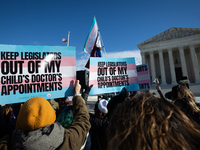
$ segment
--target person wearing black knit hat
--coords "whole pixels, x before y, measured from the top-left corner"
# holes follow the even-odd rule
[[[126,100],[129,96],[129,93],[125,87],[124,87],[120,93],[119,95],[112,97],[107,106],[108,110],[108,115],[107,113],[108,120],[112,114],[112,113],[118,104],[120,104]]]

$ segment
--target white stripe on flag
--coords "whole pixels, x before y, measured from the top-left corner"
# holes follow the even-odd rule
[[[19,72],[16,74],[10,74],[10,73],[5,75],[1,73],[0,74],[1,78],[3,76],[14,76],[23,75],[21,76],[25,75],[29,75],[29,79],[33,74],[35,75],[42,74],[56,74],[61,73],[62,75],[62,77],[71,77],[76,76],[76,66],[61,66],[60,68],[60,72],[57,72],[57,68],[55,68],[55,72],[48,73],[44,73],[44,68],[40,70],[39,69],[39,73],[32,73],[31,75],[28,71],[28,68],[26,67],[23,68],[22,73],[24,74],[19,74]]]
[[[90,28],[90,30],[85,43],[84,47],[84,51],[90,54],[94,46],[96,39],[98,31],[98,26],[95,18],[94,16],[92,24]]]
[[[144,80],[148,80],[149,78],[149,74],[145,74],[143,75],[139,75],[138,77],[138,81]]]

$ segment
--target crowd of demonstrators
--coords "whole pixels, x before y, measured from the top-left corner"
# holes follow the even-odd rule
[[[30,99],[24,103],[19,112],[16,123],[16,129],[12,133],[7,135],[0,139],[0,149],[3,150],[11,149],[16,150],[29,149],[36,150],[40,149],[44,150],[51,149],[75,149],[79,150],[84,145],[86,137],[91,127],[89,120],[89,114],[84,100],[81,96],[80,91],[81,87],[78,81],[73,81],[74,96],[72,100],[73,102],[73,120],[68,127],[63,127],[60,123],[56,122],[56,114],[53,108],[47,100],[41,97],[35,97]]]
[[[160,96],[159,97],[149,91],[129,91],[125,88],[117,95],[113,96],[108,94],[103,94],[99,95],[94,107],[94,113],[89,113],[86,105],[90,91],[93,86],[86,86],[83,91],[78,81],[73,81],[74,96],[71,103],[68,97],[48,100],[40,97],[35,97],[30,99],[23,104],[2,105],[0,111],[0,150],[15,149],[64,149],[87,150],[120,150],[129,149],[160,150],[170,149],[191,150],[197,150],[200,146],[200,110],[198,107],[193,94],[189,89],[189,83],[184,81],[173,87],[171,91],[163,95],[160,86],[157,84],[156,88]]]

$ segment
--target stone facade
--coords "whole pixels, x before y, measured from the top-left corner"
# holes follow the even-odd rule
[[[137,45],[141,51],[142,61],[143,64],[148,63],[150,71],[150,75],[151,81],[158,78],[162,85],[169,84],[176,84],[184,75],[188,78],[191,83],[200,83],[200,76],[199,72],[200,68],[200,28],[171,28],[141,43]]]

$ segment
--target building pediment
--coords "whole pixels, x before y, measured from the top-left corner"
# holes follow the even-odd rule
[[[171,28],[167,30],[147,40],[139,44],[138,45],[139,48],[140,46],[149,44],[159,42],[175,39],[191,36],[195,35],[200,34],[200,28]]]

